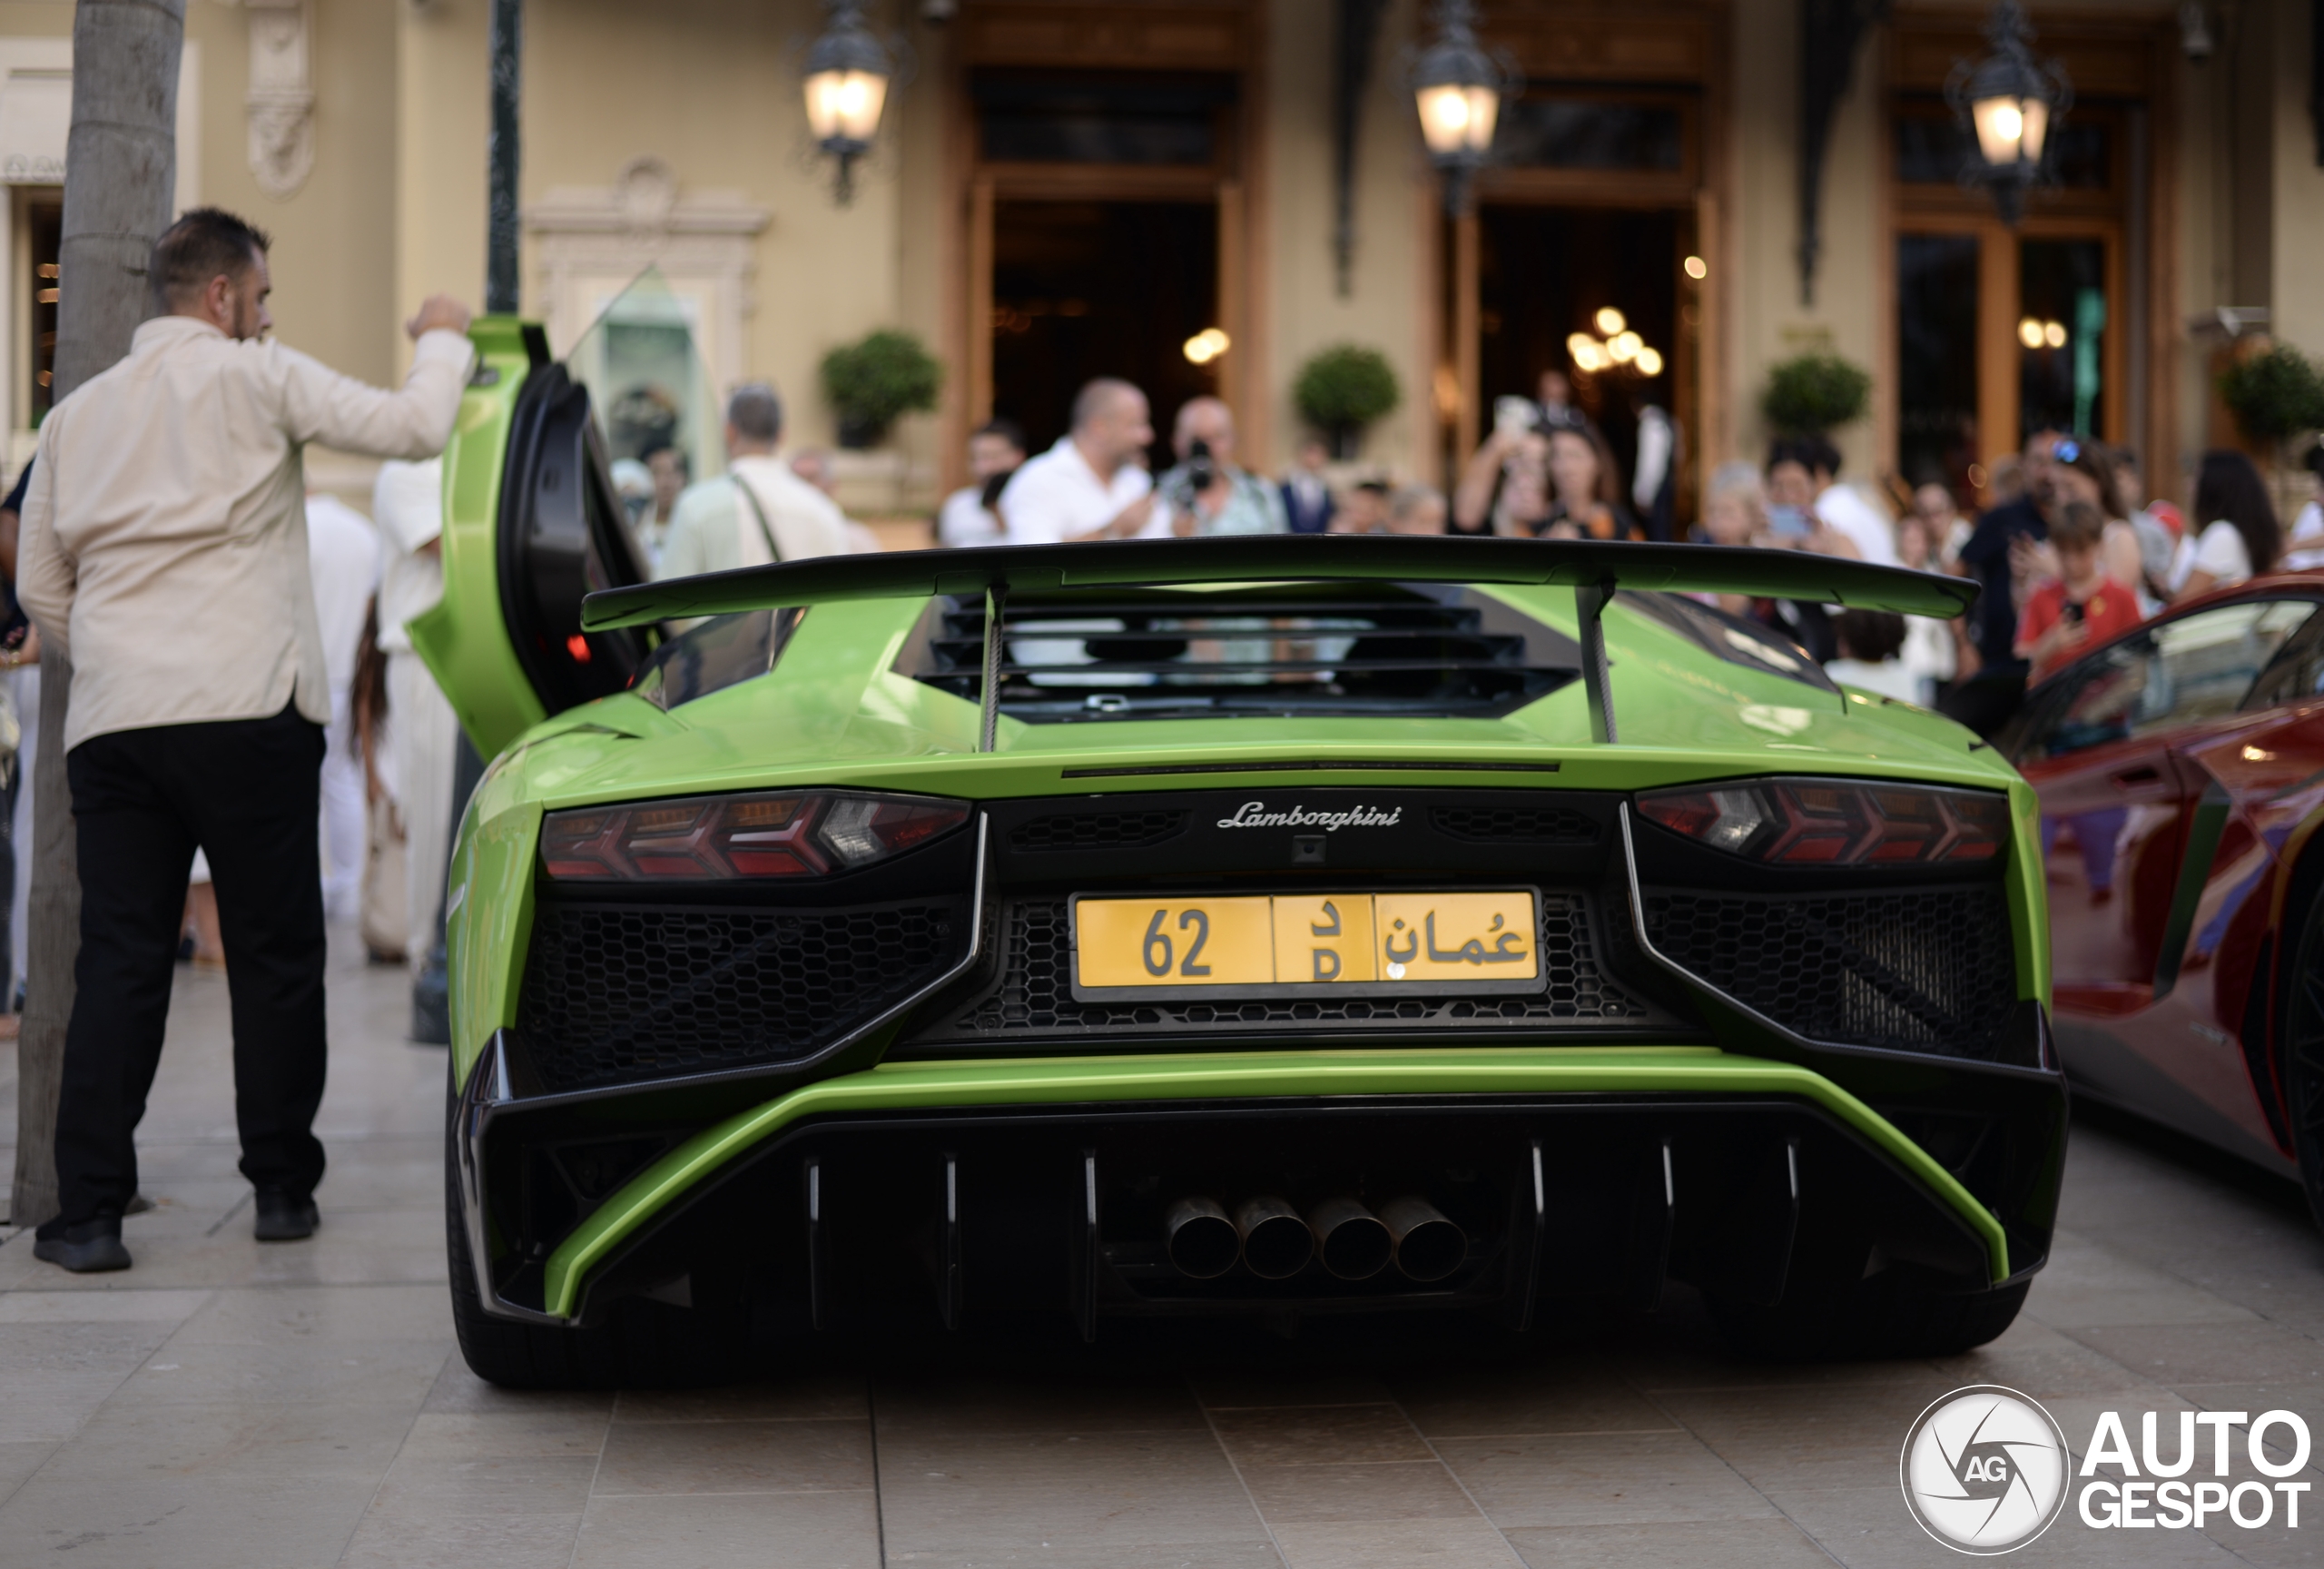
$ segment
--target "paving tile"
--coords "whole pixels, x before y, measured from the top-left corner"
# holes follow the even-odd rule
[[[2272,1381],[2310,1383],[2324,1388],[2324,1343],[2266,1322],[2138,1327],[2097,1327],[2077,1332],[2083,1342],[2138,1374],[2169,1386]]]
[[[771,1422],[730,1421],[642,1424],[615,1423],[608,1429],[595,1490],[597,1495],[823,1491],[869,1489],[874,1485],[869,1426],[862,1421],[791,1421]]]
[[[1808,1535],[1787,1519],[1773,1518],[1644,1525],[1516,1528],[1505,1534],[1530,1569],[1699,1569],[1712,1564],[1722,1569],[1830,1569],[1833,1558]]]
[[[257,1406],[237,1403],[133,1407],[114,1401],[0,1507],[0,1563],[54,1562],[130,1569],[306,1569],[335,1562],[359,1522],[401,1440],[409,1414],[375,1407]]]
[[[176,1333],[175,1345],[232,1344],[272,1346],[292,1341],[450,1340],[455,1333],[448,1291],[439,1285],[290,1287],[221,1290]]]
[[[1263,1519],[1272,1527],[1291,1522],[1393,1520],[1412,1518],[1476,1519],[1479,1512],[1441,1462],[1430,1460],[1359,1465],[1244,1465],[1238,1469]]]
[[[383,1508],[375,1504],[364,1515],[339,1564],[339,1569],[566,1569],[572,1558],[582,1514],[442,1515],[427,1509]]]
[[[1770,1498],[1784,1515],[1849,1569],[1929,1569],[1935,1564],[1962,1563],[1962,1557],[1943,1548],[1913,1520],[1893,1479],[1886,1486],[1776,1493]],[[2066,1511],[2037,1542],[2003,1562],[2113,1569],[2226,1569],[2237,1560],[2218,1543],[2191,1531],[2122,1532],[2082,1526],[2069,1501]]]
[[[1183,1383],[1172,1377],[950,1377],[940,1376],[880,1381],[876,1386],[877,1416],[883,1445],[891,1433],[935,1432],[1035,1435],[1186,1429],[1207,1434],[1205,1414]]]
[[[1432,1437],[1561,1433],[1669,1430],[1678,1426],[1671,1417],[1620,1377],[1599,1367],[1565,1366],[1525,1369],[1515,1373],[1476,1370],[1400,1377],[1394,1383],[1403,1407],[1421,1431]]]
[[[1108,1544],[1093,1546],[1061,1540],[1018,1546],[888,1553],[887,1564],[916,1569],[996,1569],[1000,1566],[1037,1565],[1041,1569],[1284,1569],[1284,1562],[1268,1538],[1258,1537],[1239,1541]]]
[[[1435,1457],[1400,1408],[1391,1404],[1362,1406],[1286,1406],[1214,1411],[1211,1416],[1220,1441],[1239,1466],[1286,1465],[1429,1460]]]
[[[1985,1347],[1956,1357],[1937,1359],[1932,1364],[1955,1388],[1974,1384],[1996,1384],[2042,1399],[2152,1388],[2152,1381],[2107,1355],[2064,1336],[2053,1336],[2045,1343],[2021,1341],[2014,1347]]]
[[[207,1290],[144,1289],[130,1288],[56,1291],[26,1289],[0,1292],[0,1324],[28,1323],[182,1323],[211,1298]]]
[[[1660,1396],[1663,1405],[1700,1440],[1755,1486],[1830,1487],[1863,1485],[1894,1475],[1896,1453],[1912,1423],[1930,1402],[1959,1386],[1961,1381],[1924,1369],[1915,1383],[1837,1390],[1796,1389],[1671,1393]]]
[[[1772,1514],[1769,1505],[1720,1457],[1687,1434],[1642,1434],[1442,1441],[1436,1446],[1445,1463],[1493,1523],[1503,1528],[1750,1518]]]
[[[549,1457],[578,1456],[597,1456],[603,1449],[608,1424],[606,1415],[546,1405],[538,1409],[466,1413],[437,1413],[425,1410],[415,1419],[399,1456],[451,1459]]]
[[[572,1558],[574,1569],[631,1569],[648,1563],[655,1569],[881,1569],[878,1515],[872,1494],[863,1491],[693,1498],[665,1497],[597,1497],[591,1501],[580,1528]]]
[[[450,1456],[437,1453],[415,1454],[408,1444],[397,1457],[376,1494],[372,1509],[404,1515],[578,1515],[586,1506],[599,1461],[594,1453],[544,1456]]]
[[[1287,1569],[1521,1569],[1521,1562],[1502,1534],[1486,1522],[1472,1517],[1464,1523],[1435,1520],[1358,1524],[1296,1524],[1277,1528],[1274,1535]]]
[[[1275,1371],[1231,1370],[1198,1373],[1187,1382],[1203,1406],[1213,1410],[1258,1407],[1364,1405],[1391,1403],[1394,1398],[1384,1379],[1365,1370],[1322,1367]]]
[[[1206,1428],[1080,1435],[891,1434],[882,1426],[880,1445],[880,1482],[891,1558],[905,1554],[954,1554],[984,1564],[1003,1551],[1029,1550],[1043,1541],[1066,1545],[1075,1552],[1194,1544],[1235,1544],[1265,1540],[1266,1534],[1234,1470]]]
[[[0,1442],[0,1503],[4,1503],[23,1483],[31,1477],[54,1451],[57,1444],[48,1441],[25,1441]]]
[[[182,1343],[173,1338],[123,1383],[120,1396],[129,1404],[146,1406],[231,1400],[252,1404],[359,1406],[386,1404],[416,1414],[452,1348],[438,1341],[287,1341],[275,1345]]]
[[[618,1396],[613,1420],[626,1423],[793,1420],[864,1420],[869,1413],[863,1378],[850,1375],[829,1375],[783,1382],[685,1390],[625,1391]]]
[[[5,1389],[13,1375],[35,1371],[110,1373],[125,1377],[170,1337],[173,1326],[166,1322],[145,1321],[74,1323],[51,1320],[38,1323],[0,1323],[0,1389]]]
[[[595,1414],[602,1420],[609,1420],[615,1398],[611,1391],[548,1391],[504,1389],[478,1377],[457,1353],[449,1356],[427,1395],[423,1409],[428,1414],[527,1414],[552,1411]]]
[[[126,1374],[115,1371],[28,1371],[8,1375],[0,1384],[5,1396],[0,1399],[0,1443],[60,1443],[69,1439],[125,1381]]]
[[[2044,1324],[2063,1328],[2252,1321],[2253,1312],[2163,1269],[2157,1268],[2071,1231],[2059,1231],[2048,1263],[2034,1280],[2024,1311]]]

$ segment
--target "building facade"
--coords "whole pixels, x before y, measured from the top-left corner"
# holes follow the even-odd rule
[[[2211,387],[2224,343],[2252,330],[2324,352],[2324,158],[2314,0],[2240,0],[2188,9],[2171,0],[2035,4],[2036,51],[2063,64],[2075,93],[2054,148],[2058,180],[2012,229],[1957,178],[1965,143],[1943,94],[1955,63],[1982,52],[1983,6],[1894,0],[1486,0],[1481,32],[1521,73],[1470,215],[1450,220],[1420,138],[1406,70],[1431,22],[1416,0],[892,0],[869,7],[910,56],[851,204],[839,207],[804,124],[799,64],[822,18],[813,0],[533,0],[524,17],[523,118],[524,306],[568,352],[646,267],[661,281],[623,325],[636,364],[650,365],[654,331],[686,328],[701,357],[700,387],[667,396],[703,453],[716,387],[764,376],[788,394],[802,444],[834,439],[815,369],[828,349],[887,326],[918,334],[948,369],[939,410],[903,420],[881,452],[847,458],[848,500],[871,513],[922,509],[958,472],[965,432],[997,413],[1052,439],[1079,380],[1112,372],[1147,386],[1164,419],[1187,396],[1216,390],[1238,410],[1247,462],[1277,469],[1302,429],[1289,389],[1308,356],[1342,341],[1376,348],[1397,370],[1403,402],[1365,435],[1365,462],[1432,479],[1548,367],[1573,370],[1568,339],[1612,306],[1655,357],[1576,383],[1624,455],[1640,406],[1659,403],[1685,430],[1689,470],[1762,449],[1759,396],[1774,362],[1828,350],[1874,372],[1873,413],[1837,434],[1854,472],[1973,486],[2036,422],[2074,428],[2141,450],[2158,491],[2226,429]],[[231,205],[273,231],[280,335],[350,371],[385,380],[400,368],[399,320],[428,291],[478,296],[485,271],[488,0],[190,0],[181,111],[179,199]],[[71,60],[69,4],[0,3],[0,175],[9,185],[5,414],[20,450],[44,407]],[[359,490],[361,470],[317,456],[322,482]],[[1208,328],[1228,347],[1198,363],[1185,345]]]

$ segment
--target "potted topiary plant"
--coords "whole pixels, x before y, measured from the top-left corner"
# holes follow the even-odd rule
[[[903,413],[934,410],[942,383],[944,369],[911,333],[881,329],[856,342],[832,350],[821,363],[822,389],[836,415],[838,440],[842,448],[858,450],[877,445]]]
[[[1864,370],[1835,355],[1810,353],[1783,361],[1772,367],[1761,406],[1768,425],[1782,435],[1822,434],[1861,419],[1866,412],[1871,392],[1871,377]]]
[[[1344,461],[1354,458],[1364,428],[1398,407],[1402,393],[1394,371],[1384,356],[1374,349],[1344,342],[1323,350],[1306,360],[1296,375],[1293,390],[1294,402],[1302,415],[1328,436],[1334,458]]]
[[[2220,378],[2220,392],[2238,428],[2250,442],[2278,445],[2306,432],[2324,429],[2324,375],[2316,364],[2290,344],[2278,344],[2230,361]]]

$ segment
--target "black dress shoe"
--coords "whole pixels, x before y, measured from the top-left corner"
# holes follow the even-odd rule
[[[260,1190],[256,1195],[254,1237],[261,1242],[298,1240],[311,1237],[319,1223],[319,1210],[311,1198],[296,1198],[278,1190]]]
[[[76,1273],[103,1272],[131,1268],[133,1258],[121,1240],[121,1221],[118,1216],[103,1216],[69,1227],[57,1228],[53,1235],[34,1237],[34,1257]]]

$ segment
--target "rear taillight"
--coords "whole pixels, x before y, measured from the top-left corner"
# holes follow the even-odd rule
[[[2010,832],[2007,797],[1989,793],[1819,779],[1779,779],[1662,791],[1638,798],[1641,815],[1691,840],[1755,861],[1796,865],[1849,865],[1967,863],[1989,861],[2000,854]]]
[[[970,808],[963,803],[930,798],[806,793],[684,798],[549,813],[543,822],[541,855],[547,873],[555,879],[640,881],[821,876],[858,869],[916,847],[964,822]]]

